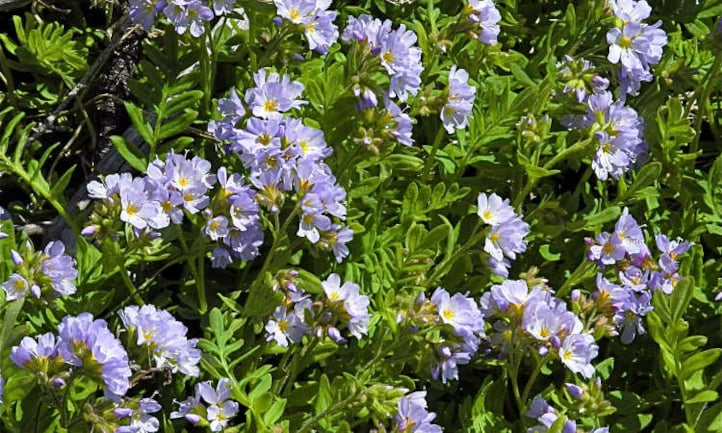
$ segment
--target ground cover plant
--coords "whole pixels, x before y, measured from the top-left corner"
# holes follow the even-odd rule
[[[722,432],[722,260],[722,0],[396,0],[335,1],[325,0],[2,0],[0,12],[0,430],[11,432],[638,432]]]

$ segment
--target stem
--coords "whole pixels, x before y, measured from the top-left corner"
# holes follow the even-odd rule
[[[447,267],[452,263],[463,253],[479,241],[476,236],[480,228],[484,225],[483,221],[479,219],[474,229],[465,244],[464,244],[450,256],[442,261],[435,269],[427,281],[430,285],[439,278],[445,272]]]
[[[576,153],[584,151],[593,142],[591,137],[576,143],[563,151],[559,153],[546,163],[542,168],[545,170],[550,170],[557,164],[572,155]],[[518,209],[524,199],[531,191],[539,179],[532,177],[528,177],[525,185],[515,198],[513,203],[514,207]]]
[[[697,89],[695,93],[695,97],[685,111],[685,117],[688,116],[691,109],[695,102],[699,101],[703,104],[706,104],[713,86],[711,84],[722,67],[722,56],[717,52],[713,65],[706,75],[701,84]],[[703,116],[698,112],[694,124],[695,136],[690,146],[689,153],[694,154],[697,152],[700,135],[701,124]],[[694,164],[694,159],[691,163]]]
[[[119,272],[124,283],[124,284],[135,302],[140,306],[145,305],[145,303],[141,297],[138,290],[128,275],[128,271],[124,263],[124,256],[118,256],[118,260]]]
[[[422,181],[431,180],[428,178],[437,152],[439,148],[446,131],[443,127],[439,127],[433,143],[431,151],[428,156],[424,166],[421,178]]]
[[[535,357],[536,365],[529,378],[526,384],[521,397],[523,402],[527,402],[533,385],[535,382],[541,370],[546,363],[546,357],[541,360],[536,356]]]
[[[199,273],[195,263],[196,255],[191,255],[182,229],[180,225],[176,225],[178,236],[183,252],[188,258],[188,263],[191,272],[195,280],[199,301],[199,313],[202,315],[207,312],[207,304],[204,280],[202,279],[202,275]],[[202,261],[204,256],[199,256]]]
[[[565,297],[572,287],[584,279],[584,278],[589,271],[593,269],[594,263],[585,259],[583,262],[579,264],[575,270],[565,282],[557,292],[556,296],[559,298]]]
[[[202,91],[201,108],[200,117],[207,120],[210,107],[210,101],[212,90],[212,84],[214,81],[214,68],[211,67],[211,59],[208,51],[213,51],[213,42],[211,36],[210,37],[211,31],[209,23],[204,21],[205,30],[203,38],[199,38],[200,44],[200,52],[201,85]]]
[[[356,393],[352,393],[350,396],[345,399],[330,406],[326,409],[315,415],[307,420],[301,427],[296,433],[305,433],[311,430],[312,426],[322,419],[347,405],[348,403],[352,402],[360,397]]]
[[[314,338],[309,345],[303,347],[300,353],[300,356],[294,356],[293,360],[291,364],[290,372],[285,380],[285,384],[282,395],[286,396],[289,394],[297,376],[300,373],[299,368],[303,363],[308,354],[312,353],[313,349],[316,347],[320,340],[320,338]]]

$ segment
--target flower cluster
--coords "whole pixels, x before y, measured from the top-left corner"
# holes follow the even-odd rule
[[[118,313],[127,331],[131,342],[135,336],[136,345],[140,347],[145,346],[141,352],[147,356],[152,356],[156,368],[169,368],[174,373],[179,371],[185,375],[196,377],[200,374],[198,365],[201,357],[201,351],[196,348],[197,339],[187,339],[186,335],[188,330],[183,324],[175,319],[171,314],[164,310],[158,310],[154,305],[145,305],[141,307],[135,306],[128,306]]]
[[[563,89],[563,93],[573,93],[578,103],[586,103],[589,96],[593,94],[605,92],[609,85],[609,80],[597,74],[595,69],[591,63],[585,59],[575,59],[565,54],[564,61],[558,63],[559,77],[565,84]]]
[[[616,27],[609,30],[606,35],[609,46],[608,60],[614,64],[621,63],[621,69],[619,75],[622,86],[621,90],[622,100],[626,94],[635,95],[639,92],[642,80],[648,82],[652,80],[650,66],[660,62],[663,48],[668,41],[665,32],[660,28],[662,21],[649,25],[642,21],[650,16],[651,8],[645,0],[611,0],[610,4],[618,23]]]
[[[228,174],[226,167],[220,167],[216,174],[211,174],[211,162],[196,156],[190,158],[170,152],[164,161],[157,158],[148,165],[146,176],[134,177],[128,173],[107,175],[102,182],[93,181],[88,184],[89,196],[102,201],[90,217],[90,224],[81,232],[88,236],[114,236],[118,229],[117,224],[123,222],[131,224],[137,237],[148,236],[152,238],[159,236],[158,232],[172,224],[182,224],[185,212],[190,215],[201,214],[206,220],[202,233],[217,244],[211,256],[213,267],[224,267],[232,262],[234,257],[247,261],[256,257],[264,237],[260,220],[259,207],[255,200],[255,193],[239,174]],[[213,195],[213,187],[219,186],[217,194]]]
[[[468,118],[472,112],[476,89],[468,84],[469,74],[463,69],[458,69],[455,64],[451,69],[448,76],[448,86],[445,93],[444,104],[441,110],[440,115],[443,125],[449,134],[453,133],[455,129],[462,129],[468,126]]]
[[[180,408],[170,414],[170,419],[184,418],[192,424],[200,427],[208,426],[211,432],[218,432],[223,430],[228,424],[228,420],[236,415],[239,409],[239,403],[231,399],[232,382],[226,378],[221,378],[214,389],[211,380],[195,384],[195,394],[181,402],[177,402]]]
[[[593,336],[584,330],[584,325],[577,315],[568,310],[566,303],[553,295],[553,291],[542,281],[538,281],[530,290],[526,280],[506,280],[501,284],[492,286],[491,290],[483,294],[480,300],[482,317],[493,325],[494,332],[490,339],[495,348],[503,353],[508,353],[513,347],[518,348],[524,346],[532,347],[545,359],[558,358],[572,373],[578,373],[587,379],[593,375],[594,369],[590,362],[598,355],[598,347]]]
[[[133,400],[124,402],[113,410],[113,413],[120,422],[127,422],[127,425],[122,425],[115,430],[115,433],[151,433],[160,430],[160,421],[152,414],[160,411],[162,407],[157,401],[151,398],[143,398],[137,401]]]
[[[541,395],[537,395],[532,401],[528,410],[525,415],[530,418],[536,419],[540,424],[527,430],[528,433],[542,433],[550,431],[561,431],[565,433],[580,433],[583,431],[578,429],[576,422],[566,417],[564,420],[560,430],[552,430],[552,426],[557,423],[561,415],[558,410],[550,406],[546,400]],[[593,429],[590,433],[609,433],[609,428],[607,427]]]
[[[471,34],[485,44],[491,45],[497,43],[497,38],[500,32],[500,27],[498,24],[501,19],[501,15],[492,0],[469,0],[465,8],[464,13],[468,21],[473,27]]]
[[[618,283],[612,283],[601,271],[597,276],[597,292],[593,294],[595,302],[600,303],[600,309],[612,316],[614,324],[621,330],[621,341],[626,344],[631,343],[637,335],[645,332],[641,319],[652,310],[651,300],[653,291],[659,290],[666,294],[670,294],[681,277],[678,272],[679,267],[678,260],[679,255],[684,254],[693,244],[680,239],[671,240],[664,234],[658,234],[654,240],[660,253],[659,258],[655,261],[646,243],[641,227],[625,208],[615,226],[615,232],[602,232],[593,239],[585,239],[589,246],[588,259],[595,263],[602,269],[612,269]]]
[[[219,100],[219,109],[225,118],[209,125],[209,129],[220,139],[230,141],[230,149],[238,155],[249,174],[248,178],[257,192],[254,200],[273,213],[279,213],[288,194],[295,191],[297,202],[296,211],[301,213],[297,234],[321,248],[332,252],[339,263],[349,254],[346,243],[352,239],[352,232],[340,224],[346,218],[346,208],[343,202],[346,196],[345,190],[338,185],[334,176],[324,159],[332,153],[332,149],[326,144],[322,131],[303,124],[301,120],[282,116],[285,112],[303,105],[306,101],[298,100],[303,90],[303,85],[284,76],[262,70],[253,75],[257,87],[246,89],[245,101],[252,116],[241,130],[237,126],[243,119],[246,112],[239,97],[232,90],[230,98]]]
[[[30,293],[36,298],[52,299],[62,295],[73,295],[76,291],[76,287],[73,282],[77,276],[74,259],[65,253],[65,245],[60,241],[51,241],[42,252],[36,252],[30,242],[25,243],[25,248],[20,251],[11,250],[11,259],[17,270],[1,286],[5,292],[7,301],[15,300],[24,297]]]
[[[337,12],[327,10],[331,4],[331,0],[274,0],[277,10],[278,16],[302,28],[302,29],[311,49],[323,54],[327,52],[329,46],[336,42],[339,35],[338,28],[333,22],[337,16]]]
[[[417,391],[400,398],[397,405],[398,411],[395,416],[396,428],[393,432],[402,433],[442,433],[441,427],[431,422],[436,418],[436,414],[427,410],[426,391]]]
[[[492,227],[486,238],[484,249],[489,255],[488,263],[494,274],[506,277],[511,266],[510,260],[515,260],[517,254],[526,251],[526,243],[523,238],[529,233],[529,225],[523,221],[521,215],[517,215],[507,199],[502,200],[497,194],[493,193],[489,196],[484,193],[480,193],[477,200],[477,213],[483,222]]]
[[[69,368],[75,367],[77,371],[99,384],[103,388],[108,399],[118,401],[128,391],[131,372],[128,355],[121,343],[110,331],[106,322],[101,319],[94,319],[90,313],[82,313],[77,316],[66,316],[58,326],[57,338],[51,333],[38,336],[37,340],[30,337],[24,337],[19,346],[14,346],[11,350],[10,358],[18,366],[34,372],[43,372],[43,377],[52,382],[54,386],[65,386],[65,378],[69,377]]]
[[[618,179],[628,171],[636,164],[644,161],[647,155],[648,146],[643,137],[644,123],[635,110],[625,106],[623,100],[613,101],[612,93],[607,90],[588,96],[586,112],[577,122],[578,126],[588,128],[593,134],[593,138],[596,144],[596,150],[592,162],[592,167],[597,177],[601,180],[606,180],[610,177]]]
[[[478,349],[480,341],[479,337],[483,332],[483,319],[479,308],[474,300],[466,295],[457,292],[452,296],[444,289],[440,287],[435,290],[430,299],[430,303],[436,313],[434,322],[449,325],[460,342],[456,342],[452,339],[442,340],[438,348],[438,363],[432,367],[432,378],[437,379],[441,378],[442,382],[458,379],[458,365],[467,364]]]
[[[274,310],[272,318],[267,322],[265,328],[268,333],[268,341],[275,340],[278,345],[285,347],[290,343],[299,343],[305,335],[309,335],[313,333],[318,337],[326,335],[338,344],[344,344],[348,341],[342,334],[339,328],[344,325],[354,337],[360,339],[367,333],[370,316],[368,311],[369,303],[368,297],[360,294],[360,287],[356,284],[347,281],[342,284],[339,275],[331,274],[326,280],[321,282],[326,298],[323,302],[312,303],[309,295],[296,285],[295,271],[279,272],[277,288],[285,290],[284,302]]]
[[[183,34],[187,31],[196,38],[202,35],[205,30],[205,23],[210,21],[216,16],[226,15],[233,10],[235,0],[211,0],[207,1],[195,0],[130,0],[130,18],[133,23],[141,25],[146,31],[150,30],[154,24],[157,17],[162,14],[172,23],[178,34]]]
[[[392,98],[397,98],[402,102],[407,100],[408,94],[417,95],[421,84],[421,73],[423,69],[421,61],[421,50],[415,45],[417,40],[416,34],[401,24],[395,31],[392,27],[393,23],[389,20],[382,21],[364,13],[357,18],[352,16],[348,18],[347,26],[341,35],[341,39],[346,42],[355,42],[361,45],[363,52],[378,58],[382,67],[390,77],[389,87],[387,93]],[[359,87],[355,90],[358,97],[363,93],[366,103],[371,103],[375,106],[376,96],[371,92],[362,91],[363,87]]]

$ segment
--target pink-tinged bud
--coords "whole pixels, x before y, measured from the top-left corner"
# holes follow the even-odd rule
[[[576,399],[580,399],[584,394],[584,389],[579,386],[575,384],[569,383],[565,383],[565,386],[567,390],[572,397]]]
[[[596,377],[594,381],[594,385],[599,389],[601,389],[601,379],[600,377]]]
[[[54,387],[59,389],[64,387],[66,384],[65,380],[59,377],[57,377],[52,380],[52,383]]]
[[[347,343],[347,339],[344,338],[336,327],[329,327],[328,330],[328,336],[337,344],[341,345]]]
[[[561,341],[559,337],[557,336],[553,336],[551,339],[552,347],[555,349],[557,349],[561,347]]]
[[[114,415],[119,419],[127,418],[131,416],[132,416],[133,412],[132,409],[128,408],[121,407],[113,410]]]
[[[11,257],[13,262],[16,266],[20,266],[24,264],[24,261],[22,257],[17,251],[13,250],[11,250]]]
[[[196,425],[200,423],[201,422],[201,418],[199,415],[195,414],[186,414],[184,417],[187,421],[194,425]]]
[[[82,236],[87,237],[93,236],[97,231],[98,227],[94,225],[90,225],[82,229],[80,233]]]
[[[573,289],[571,293],[571,300],[574,302],[578,302],[581,296],[581,291],[578,289]]]

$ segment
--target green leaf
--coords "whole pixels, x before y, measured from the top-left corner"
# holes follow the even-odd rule
[[[694,293],[694,280],[690,277],[685,277],[676,284],[672,293],[669,298],[669,302],[671,310],[671,321],[674,322],[683,318],[685,313]]]
[[[125,102],[124,105],[133,125],[145,142],[151,145],[156,144],[153,135],[153,130],[148,122],[142,109],[130,102]],[[146,165],[143,170],[148,166]]]
[[[57,198],[62,197],[64,192],[68,185],[71,179],[73,173],[77,165],[73,165],[57,180],[55,181],[53,186],[50,191],[50,195]]]
[[[686,379],[696,372],[705,368],[711,365],[719,358],[722,353],[722,348],[713,348],[695,354],[683,361],[680,377]]]
[[[144,173],[148,166],[148,163],[146,158],[140,150],[121,136],[112,136],[109,138],[119,153],[132,168]]]
[[[710,402],[718,400],[719,395],[716,391],[708,390],[704,390],[694,395],[694,396],[689,399],[684,401],[685,404],[702,403]]]
[[[264,422],[268,425],[272,425],[278,421],[281,417],[285,409],[287,400],[284,398],[277,398],[266,412],[263,417]]]
[[[696,433],[722,433],[722,402],[718,402],[704,411],[699,418],[696,427]]]

